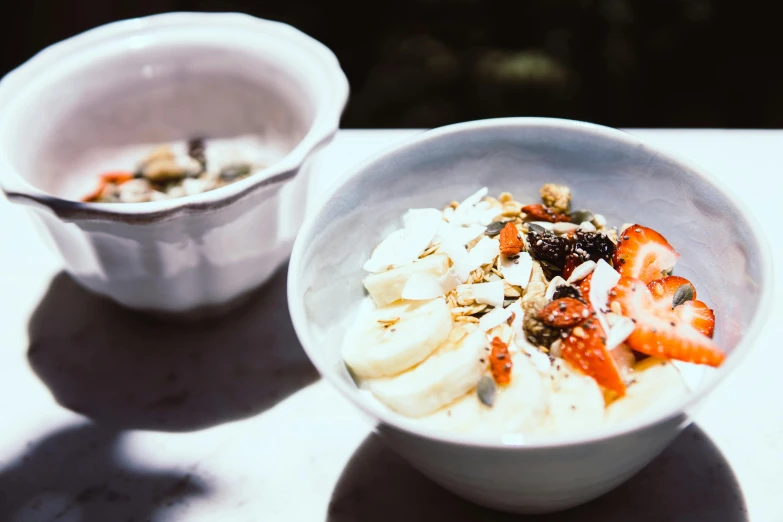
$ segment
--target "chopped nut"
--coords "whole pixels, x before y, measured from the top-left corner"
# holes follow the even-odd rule
[[[502,192],[499,196],[498,200],[502,203],[506,203],[512,201],[513,201],[513,197],[511,193],[507,192]]]

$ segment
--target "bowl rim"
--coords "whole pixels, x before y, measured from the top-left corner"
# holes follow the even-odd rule
[[[376,153],[351,168],[330,186],[306,217],[293,246],[288,272],[287,290],[288,306],[294,328],[306,354],[321,375],[345,397],[366,414],[380,422],[401,431],[424,439],[456,445],[490,449],[511,448],[521,450],[570,447],[610,440],[662,424],[684,414],[683,427],[693,420],[685,412],[702,400],[726,379],[748,354],[769,317],[774,286],[771,248],[754,213],[721,182],[693,163],[668,152],[664,152],[629,132],[588,122],[556,118],[536,117],[510,117],[470,121],[445,126],[425,131],[399,141]],[[658,156],[672,161],[713,187],[740,212],[750,225],[760,251],[759,267],[762,282],[757,311],[746,330],[715,376],[696,390],[652,415],[642,415],[614,426],[604,427],[582,435],[531,436],[532,440],[506,441],[497,437],[448,433],[422,427],[379,405],[372,404],[360,397],[358,388],[346,382],[319,356],[317,347],[310,335],[304,307],[304,292],[296,275],[301,271],[304,250],[313,234],[317,218],[346,184],[379,162],[388,161],[395,156],[406,152],[412,147],[446,137],[482,129],[547,127],[551,129],[580,130],[626,145],[644,147]]]
[[[244,13],[224,12],[185,12],[159,14],[122,20],[98,26],[44,48],[0,80],[0,128],[7,126],[4,108],[14,103],[24,86],[35,82],[39,73],[51,64],[106,42],[138,40],[137,36],[204,27],[259,33],[276,39],[279,45],[294,48],[312,57],[319,67],[298,67],[298,73],[317,83],[322,94],[315,107],[312,122],[306,134],[295,147],[276,163],[245,179],[208,192],[169,200],[138,203],[89,203],[58,197],[34,186],[14,168],[0,149],[0,187],[9,200],[47,208],[63,219],[134,222],[139,223],[156,222],[174,217],[221,208],[271,185],[279,185],[293,178],[304,163],[313,153],[331,141],[336,133],[349,96],[349,84],[336,56],[329,48],[305,33],[287,24],[255,17]]]

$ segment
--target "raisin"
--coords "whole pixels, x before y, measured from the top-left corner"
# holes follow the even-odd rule
[[[557,287],[555,291],[552,299],[555,300],[567,297],[575,298],[585,303],[585,301],[579,289],[573,286],[569,285],[562,285]]]
[[[546,263],[559,269],[563,268],[570,245],[568,239],[548,232],[544,233],[534,231],[530,231],[527,236],[529,247],[529,251],[535,259]]]
[[[615,245],[605,234],[598,232],[588,232],[581,230],[577,230],[574,235],[570,253],[574,254],[577,259],[577,266],[583,262],[589,260],[597,262],[601,259],[603,259],[610,264],[615,252]]]

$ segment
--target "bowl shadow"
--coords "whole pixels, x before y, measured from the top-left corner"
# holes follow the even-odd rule
[[[171,512],[190,503],[207,500],[214,491],[197,466],[186,469],[152,469],[137,465],[124,457],[121,448],[124,432],[87,422],[62,428],[46,434],[39,439],[29,440],[23,452],[12,461],[5,461],[0,469],[0,519],[18,522],[30,521],[89,522],[120,521],[169,520]]]
[[[29,344],[27,355],[32,369],[49,388],[59,404],[103,424],[120,429],[146,429],[166,431],[186,431],[204,428],[254,415],[272,406],[291,394],[318,379],[318,373],[307,358],[296,336],[289,316],[286,295],[287,267],[283,266],[242,305],[222,317],[186,323],[169,321],[129,310],[85,290],[62,272],[54,278],[28,324]]]
[[[708,520],[716,522],[739,522],[748,520],[743,496],[729,464],[704,432],[695,425],[691,425],[656,459],[631,479],[606,495],[581,506],[557,513],[527,516],[502,513],[475,505],[452,494],[429,480],[386,446],[378,435],[370,435],[357,450],[347,465],[334,490],[328,510],[328,522],[353,522],[372,520],[377,522],[449,520],[455,522],[492,521],[569,522],[596,520],[603,522],[646,522]]]

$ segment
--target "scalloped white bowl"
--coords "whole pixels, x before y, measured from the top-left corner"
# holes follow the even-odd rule
[[[333,53],[317,41],[287,25],[233,13],[171,13],[107,24],[48,47],[0,81],[0,185],[10,201],[26,204],[43,237],[62,255],[67,271],[85,287],[129,307],[160,312],[193,312],[221,308],[261,284],[286,260],[304,215],[307,180],[314,153],[335,135],[348,95],[348,83]],[[78,188],[94,183],[100,170],[129,148],[145,144],[203,136],[210,138],[226,138],[253,133],[264,143],[265,152],[276,160],[266,169],[234,184],[207,193],[166,201],[127,204],[81,203]]]
[[[360,410],[389,445],[430,478],[464,498],[489,507],[517,513],[541,513],[565,509],[594,499],[624,482],[657,456],[691,421],[692,415],[711,390],[743,360],[766,318],[770,306],[772,282],[771,252],[750,212],[708,174],[648,146],[630,134],[588,123],[542,118],[511,118],[463,123],[426,132],[397,145],[348,172],[305,221],[293,249],[288,276],[288,297],[293,323],[306,352],[321,374]],[[495,194],[508,189],[522,202],[538,198],[538,187],[548,181],[571,186],[576,206],[604,214],[612,225],[635,221],[660,230],[681,254],[675,271],[694,282],[701,298],[714,308],[717,317],[716,341],[730,353],[722,367],[702,382],[696,391],[663,409],[587,435],[567,434],[548,438],[515,437],[494,439],[434,432],[394,415],[359,392],[341,362],[340,347],[347,321],[364,297],[362,265],[374,248],[390,231],[400,227],[403,213],[410,208],[438,207],[487,186]]]

